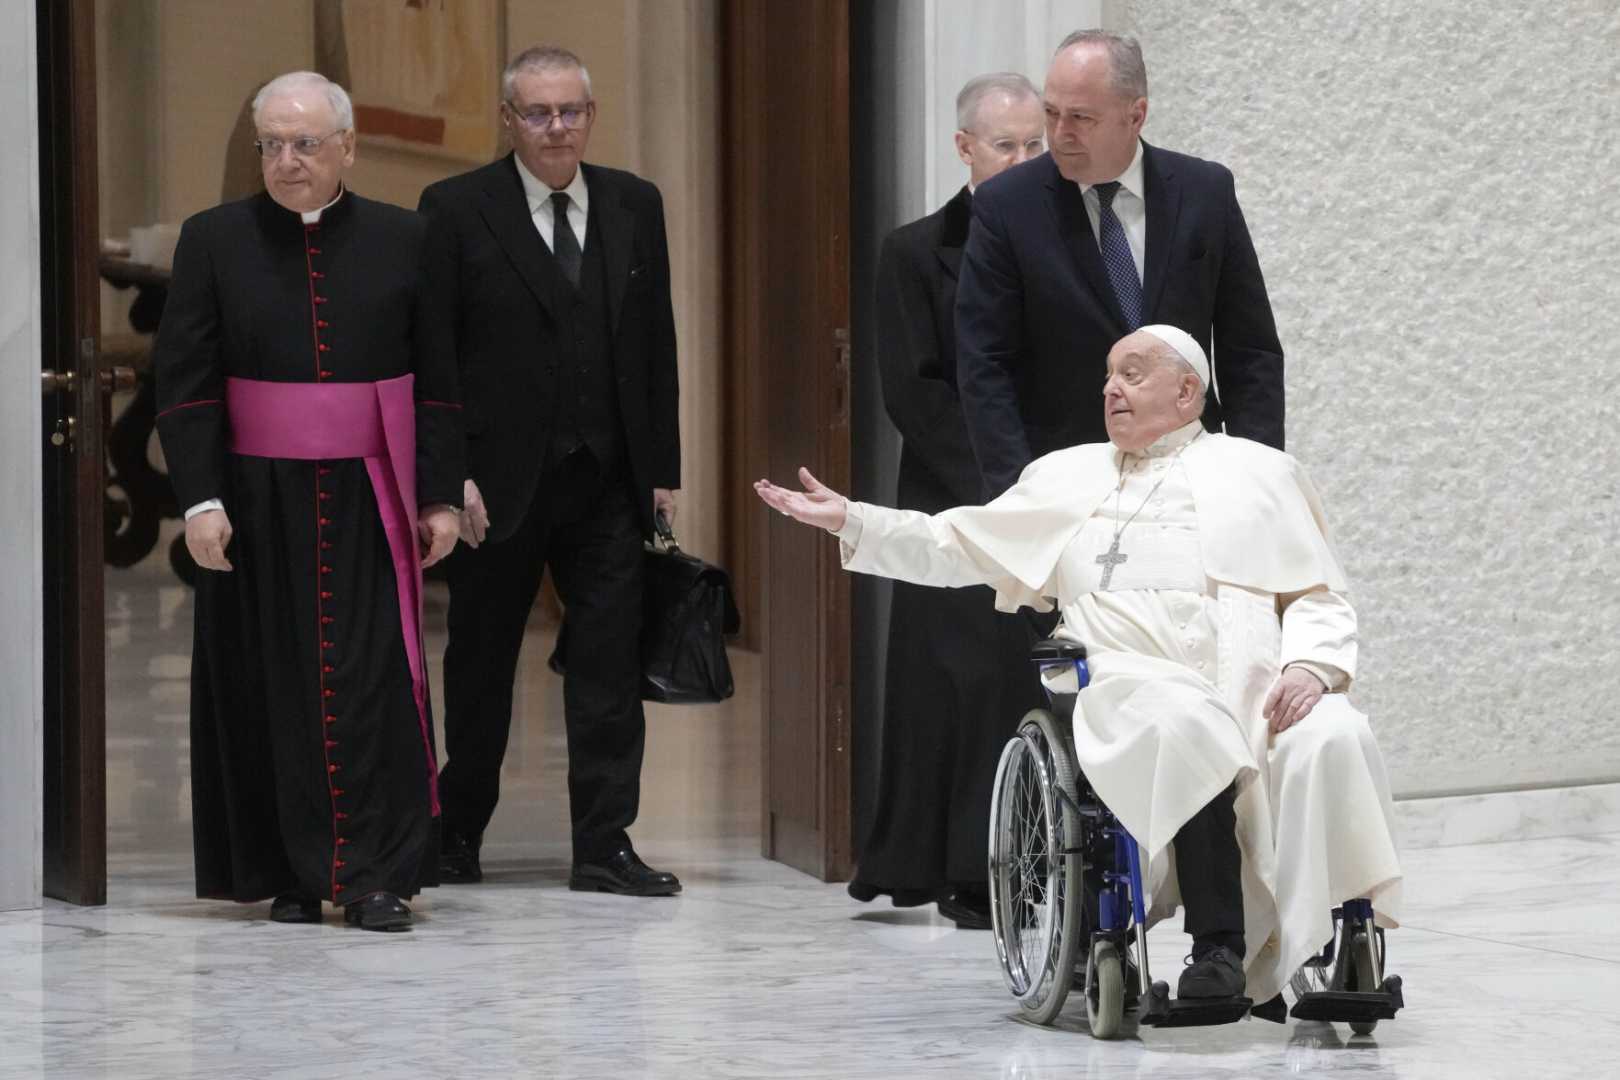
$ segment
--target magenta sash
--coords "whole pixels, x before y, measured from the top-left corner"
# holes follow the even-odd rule
[[[246,456],[307,460],[364,458],[392,556],[402,628],[427,766],[432,815],[439,816],[436,763],[429,730],[422,624],[422,574],[416,526],[416,476],[414,375],[406,375],[372,383],[289,383],[226,378],[225,401],[231,424],[231,452]]]

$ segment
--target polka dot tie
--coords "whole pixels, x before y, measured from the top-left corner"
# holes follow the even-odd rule
[[[1134,331],[1142,325],[1142,291],[1135,264],[1124,229],[1112,207],[1112,203],[1121,186],[1117,180],[1094,185],[1099,201],[1100,248],[1104,264],[1128,331]]]

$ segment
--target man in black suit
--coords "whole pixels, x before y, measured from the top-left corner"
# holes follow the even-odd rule
[[[433,185],[422,194],[441,316],[453,327],[463,393],[469,457],[461,524],[467,550],[447,566],[450,594],[445,672],[447,762],[440,782],[445,824],[440,874],[449,882],[480,881],[479,844],[494,810],[510,723],[516,667],[527,618],[548,564],[567,613],[564,692],[573,852],[571,889],[668,896],[681,890],[675,875],[651,869],[637,857],[626,831],[637,815],[644,736],[637,644],[641,619],[643,538],[651,535],[654,512],[673,520],[679,477],[676,352],[662,199],[654,185],[626,172],[581,163],[596,112],[587,70],[567,49],[536,46],[515,57],[503,73],[501,114],[515,152],[487,166]]]
[[[1027,654],[1032,639],[1023,620],[995,612],[991,590],[984,587],[949,590],[894,583],[876,808],[849,893],[862,902],[887,894],[898,907],[934,903],[962,929],[989,928],[989,902],[984,867],[991,789],[999,753],[1021,715],[1043,699]],[[996,73],[969,80],[957,97],[956,148],[969,173],[968,184],[936,212],[898,228],[885,239],[877,267],[878,356],[885,409],[903,438],[895,506],[930,513],[980,501],[981,482],[956,390],[956,353],[953,320],[958,273],[975,189],[991,177],[1044,152],[1041,102],[1035,87],[1022,74]]]
[[[1055,54],[1042,91],[1049,153],[985,183],[974,199],[973,219],[962,262],[956,311],[959,389],[987,495],[1004,492],[1032,459],[1064,446],[1106,440],[1100,407],[1108,350],[1115,341],[1146,323],[1172,324],[1191,334],[1213,359],[1215,389],[1203,419],[1206,427],[1283,448],[1283,357],[1261,272],[1228,169],[1218,164],[1146,145],[1139,137],[1147,112],[1147,79],[1139,45],[1130,37],[1094,30],[1071,33]]]

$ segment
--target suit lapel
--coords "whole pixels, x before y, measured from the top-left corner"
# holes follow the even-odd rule
[[[590,216],[596,225],[596,234],[601,240],[607,277],[610,331],[616,334],[631,270],[634,222],[624,210],[617,193],[600,171],[588,165],[582,165],[590,197]]]
[[[484,198],[479,210],[494,237],[513,265],[518,274],[547,313],[555,317],[556,303],[554,292],[557,274],[544,257],[541,249],[544,245],[529,212],[526,196],[510,153],[492,173],[483,190]]]
[[[1143,310],[1144,323],[1152,323],[1167,278],[1173,238],[1176,234],[1181,203],[1181,186],[1175,177],[1172,167],[1151,147],[1143,143],[1143,168],[1146,210],[1146,234],[1144,259]]]
[[[1058,234],[1069,250],[1082,276],[1114,323],[1117,337],[1123,335],[1124,319],[1102,260],[1099,246],[1091,227],[1083,196],[1077,184],[1064,178],[1049,157],[1050,170],[1047,182],[1048,194]]]
[[[958,279],[963,250],[971,222],[971,194],[965,185],[940,211],[941,219],[940,239],[935,249],[936,255],[950,280],[954,282]]]

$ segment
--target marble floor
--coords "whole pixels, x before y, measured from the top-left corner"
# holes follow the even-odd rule
[[[391,937],[346,930],[332,913],[319,928],[270,925],[263,909],[197,901],[190,895],[184,706],[189,597],[149,568],[109,576],[111,898],[104,909],[48,904],[43,911],[0,915],[0,1077],[1008,1077],[1585,1077],[1620,1076],[1620,832],[1448,844],[1435,827],[1407,854],[1409,925],[1390,936],[1391,968],[1405,978],[1408,1009],[1368,1038],[1352,1038],[1344,1025],[1246,1022],[1219,1028],[1136,1031],[1112,1043],[1092,1040],[1077,1002],[1048,1030],[1019,1022],[1002,986],[988,934],[959,931],[931,912],[856,905],[842,890],[758,857],[758,674],[746,656],[738,659],[739,697],[722,708],[661,711],[650,718],[646,795],[635,839],[648,860],[679,872],[687,889],[678,899],[640,900],[568,892],[558,688],[541,664],[550,636],[540,630],[525,669],[501,813],[491,836],[484,885],[438,888],[419,900],[415,932]],[[1158,972],[1177,968],[1186,940],[1168,925],[1150,939]]]

